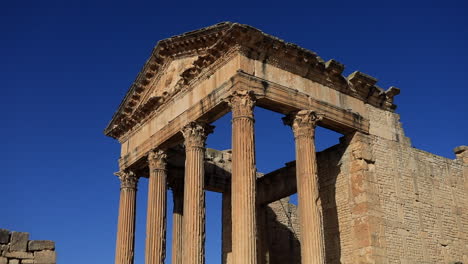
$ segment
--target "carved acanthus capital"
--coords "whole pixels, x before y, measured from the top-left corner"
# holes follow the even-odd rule
[[[132,189],[136,190],[137,186],[138,178],[134,173],[133,171],[120,171],[115,173],[114,174],[120,179],[121,183],[121,189]]]
[[[297,112],[292,113],[283,118],[284,124],[292,127],[294,134],[296,138],[304,136],[314,137],[315,128],[318,122],[323,119],[323,115],[320,114],[311,110],[302,110]]]
[[[166,151],[159,149],[155,149],[151,151],[150,151],[148,155],[148,161],[150,170],[164,170],[166,169],[167,161],[167,155]]]
[[[245,90],[235,90],[227,99],[227,101],[232,110],[233,119],[243,117],[249,118],[253,118],[253,109],[255,105],[256,99],[254,95],[253,91]]]
[[[213,132],[214,126],[212,126],[208,124],[200,122],[191,122],[183,128],[182,131],[185,140],[184,144],[186,148],[186,149],[193,148],[204,148],[205,146],[207,135]]]

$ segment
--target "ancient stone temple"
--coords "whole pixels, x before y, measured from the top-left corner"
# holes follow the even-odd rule
[[[394,97],[399,94],[399,88],[391,87],[385,90],[379,87],[375,78],[359,72],[343,77],[344,66],[335,60],[324,61],[313,52],[286,42],[248,26],[234,23],[223,23],[159,41],[105,130],[105,134],[121,142],[118,177],[121,181],[115,264],[133,264],[137,185],[140,177],[149,177],[145,259],[146,264],[164,263],[166,257],[174,264],[202,264],[205,260],[205,190],[223,193],[222,263],[246,264],[289,263],[468,263],[468,146],[455,148],[456,159],[452,160],[413,148],[404,133],[395,110]],[[290,126],[295,140],[296,160],[267,174],[256,172],[254,113],[255,106],[284,114],[283,123]],[[232,111],[232,150],[214,150],[205,148],[206,139],[217,130],[209,124]],[[315,130],[318,125],[343,134],[339,144],[320,152],[315,151]],[[165,256],[166,232],[172,232],[172,256]],[[173,192],[174,212],[166,212],[167,191]],[[287,197],[297,192],[298,206],[290,204]],[[166,230],[167,217],[172,217],[173,230]]]

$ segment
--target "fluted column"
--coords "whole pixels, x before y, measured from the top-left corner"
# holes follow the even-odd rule
[[[256,172],[253,111],[255,99],[252,93],[248,91],[242,90],[240,91],[235,91],[229,99],[229,103],[232,109],[232,179],[231,188],[232,210],[232,251],[234,264],[257,264],[256,233]]]
[[[204,181],[204,163],[205,143],[207,135],[211,132],[212,126],[195,122],[191,122],[182,130],[185,141],[186,156],[185,167],[184,195],[183,216],[183,250],[182,264],[204,264],[205,260],[204,248],[205,240],[205,204]]]
[[[167,177],[166,162],[167,154],[162,150],[155,150],[150,152],[148,156],[149,172],[148,199],[147,215],[146,238],[145,261],[146,264],[163,264],[165,259],[166,225],[166,217]]]
[[[138,178],[133,172],[129,171],[124,171],[115,173],[119,178],[121,182],[120,193],[118,224],[116,247],[115,264],[133,264],[134,258],[135,223],[136,203],[136,194]]]
[[[173,208],[172,223],[173,227],[172,234],[172,259],[171,264],[182,264],[182,233],[183,211],[183,186],[176,186],[172,188],[173,196]]]
[[[299,221],[301,233],[300,237],[301,249],[301,263],[306,264],[325,264],[325,247],[322,212],[319,190],[316,160],[315,141],[314,143],[316,123],[323,118],[313,111],[306,110],[302,110],[283,119],[287,125],[291,125],[294,133],[296,148],[296,170],[298,199]]]

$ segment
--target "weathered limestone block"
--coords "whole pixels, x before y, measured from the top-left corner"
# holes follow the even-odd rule
[[[4,256],[5,253],[9,251],[9,246],[10,248],[9,244],[3,244],[5,245],[0,245],[0,256]]]
[[[55,244],[53,241],[47,240],[30,240],[28,244],[28,251],[32,251],[49,250],[54,250],[55,248]]]
[[[32,259],[33,257],[33,253],[22,251],[11,251],[13,252],[8,252],[4,255],[8,258],[25,259]]]
[[[46,250],[42,251],[38,251],[34,252],[34,263],[37,264],[56,264],[56,252],[51,250]]]
[[[0,244],[6,244],[8,243],[10,238],[10,234],[9,230],[4,229],[0,229]]]
[[[25,259],[21,261],[21,264],[34,264],[34,260],[32,259]]]
[[[29,233],[23,232],[17,232],[13,231],[11,234],[10,251],[27,251],[27,247],[29,238]]]
[[[3,257],[0,257],[0,264],[7,264],[7,260],[8,262],[7,258]]]
[[[19,260],[15,259],[10,259],[8,262],[8,264],[19,264],[20,263]]]

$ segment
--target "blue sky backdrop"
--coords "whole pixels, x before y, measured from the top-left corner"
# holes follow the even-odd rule
[[[467,93],[468,65],[468,2],[464,1],[375,1],[331,1],[291,1],[214,1],[210,2],[152,1],[145,2],[87,1],[2,1],[0,5],[0,136],[2,140],[0,154],[0,228],[31,232],[31,239],[49,239],[57,242],[58,263],[78,264],[87,263],[113,263],[120,182],[113,174],[117,169],[119,146],[117,141],[104,136],[102,132],[158,40],[224,21],[232,21],[251,25],[268,33],[316,52],[324,59],[335,59],[346,65],[345,75],[357,70],[378,78],[381,87],[395,86],[401,88],[401,94],[395,98],[406,134],[411,138],[415,147],[453,159],[452,148],[467,143],[468,127]],[[259,172],[269,172],[294,159],[294,148],[291,130],[281,124],[281,115],[256,109],[257,157]],[[207,193],[207,264],[220,263],[220,194]],[[147,182],[144,178],[139,184],[137,226],[136,263],[143,263]],[[230,115],[216,121],[217,128],[208,140],[208,146],[220,149],[230,148]],[[317,147],[322,149],[338,142],[338,134],[322,129],[317,133]]]

